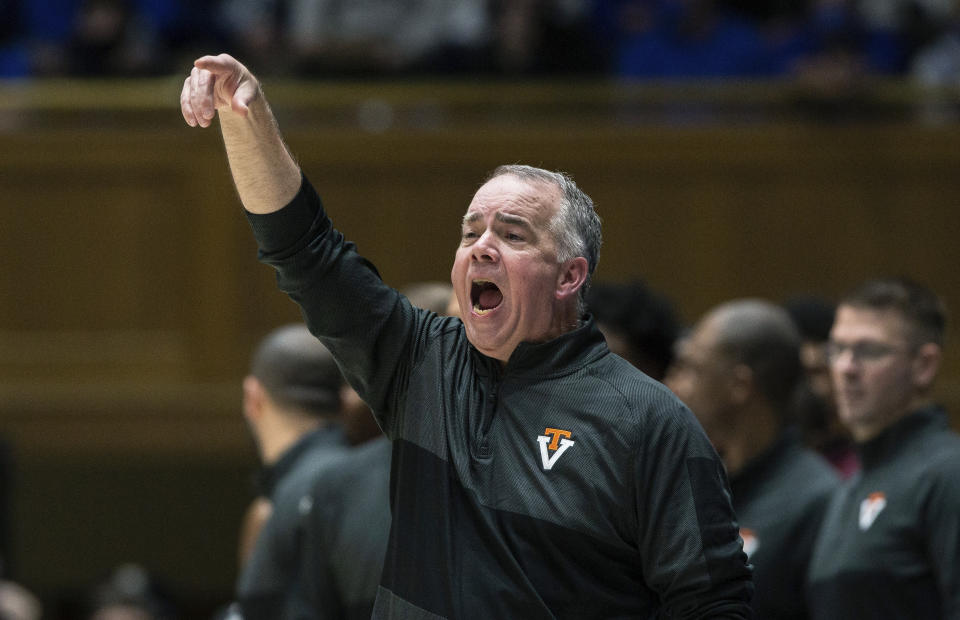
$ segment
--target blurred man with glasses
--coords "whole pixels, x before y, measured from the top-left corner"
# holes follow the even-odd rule
[[[932,402],[931,390],[941,362],[946,322],[944,306],[933,292],[904,278],[868,281],[840,301],[827,349],[840,419],[850,430],[859,447],[863,471],[851,479],[833,498],[814,549],[808,583],[808,599],[812,618],[960,618],[960,437],[950,430],[945,411]]]

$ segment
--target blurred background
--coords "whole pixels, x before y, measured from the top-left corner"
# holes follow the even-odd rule
[[[226,51],[243,60],[261,79],[291,148],[325,200],[334,221],[394,286],[448,278],[461,215],[484,175],[498,164],[518,162],[567,171],[596,202],[606,235],[597,281],[640,279],[671,300],[687,323],[718,302],[748,295],[779,301],[801,294],[832,300],[867,276],[907,274],[930,285],[956,314],[960,301],[960,9],[954,0],[172,0],[0,0],[0,574],[37,594],[49,619],[83,618],[92,593],[105,581],[149,585],[168,601],[167,617],[208,618],[232,596],[240,517],[252,495],[257,458],[240,414],[240,384],[251,348],[271,327],[300,318],[296,307],[276,290],[271,270],[261,265],[231,182],[218,130],[189,130],[179,113],[178,94],[195,56]],[[960,420],[960,345],[950,338],[937,396]]]

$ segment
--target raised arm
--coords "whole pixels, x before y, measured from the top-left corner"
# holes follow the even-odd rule
[[[284,143],[273,114],[263,94],[258,81],[246,67],[228,54],[197,58],[190,74],[185,80],[180,99],[182,113],[187,124],[193,127],[209,127],[215,115],[219,114],[221,129],[233,178],[245,209],[253,213],[264,214],[279,210],[291,201],[298,192],[301,182],[300,169]]]

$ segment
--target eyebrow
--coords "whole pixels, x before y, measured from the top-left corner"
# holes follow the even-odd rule
[[[504,224],[520,226],[529,229],[531,228],[530,223],[525,219],[518,216],[498,212],[494,215],[496,220]],[[471,224],[482,219],[481,213],[477,211],[473,211],[464,216],[462,222],[463,225]]]
[[[520,226],[526,228],[530,228],[530,225],[528,221],[520,217],[499,212],[494,215],[496,220],[504,224]]]

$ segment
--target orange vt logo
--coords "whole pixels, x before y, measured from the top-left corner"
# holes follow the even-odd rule
[[[884,492],[874,492],[861,502],[859,518],[859,526],[862,531],[869,529],[879,514],[885,507],[887,503]]]
[[[745,527],[740,529],[740,535],[743,542],[743,550],[748,558],[756,551],[759,546],[759,540],[754,530]]]
[[[570,431],[551,428],[546,428],[544,434],[536,438],[539,444],[543,468],[546,470],[550,470],[562,454],[571,446],[576,443],[569,439],[572,433]]]

